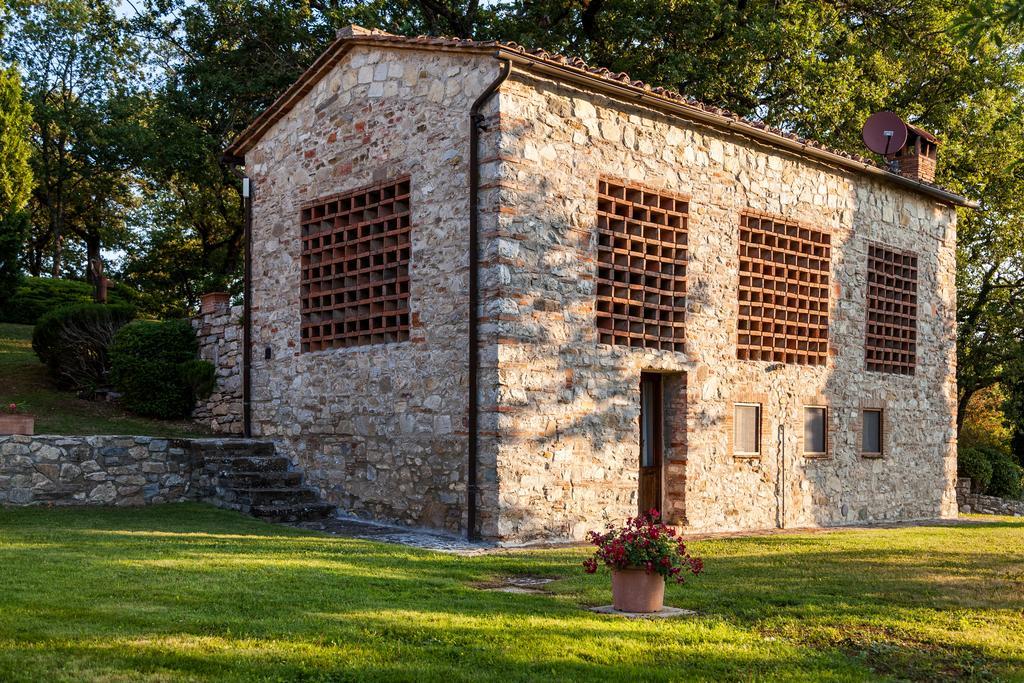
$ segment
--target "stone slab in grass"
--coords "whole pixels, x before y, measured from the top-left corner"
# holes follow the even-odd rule
[[[624,612],[617,610],[611,605],[605,605],[606,606],[590,607],[588,610],[595,613],[624,618],[635,619],[652,619],[685,618],[698,616],[698,612],[691,610],[666,606],[659,612],[646,613]]]

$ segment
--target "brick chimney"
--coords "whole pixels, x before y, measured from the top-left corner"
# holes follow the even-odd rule
[[[891,170],[905,177],[929,183],[934,181],[936,168],[937,150],[940,141],[929,132],[913,125],[907,124],[908,132],[907,143],[898,152],[884,156],[890,164]]]
[[[339,28],[336,33],[336,38],[350,38],[358,36],[378,34],[382,34],[384,32],[368,29],[355,24],[349,24],[349,25]]]

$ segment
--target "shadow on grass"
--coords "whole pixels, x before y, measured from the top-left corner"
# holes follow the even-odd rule
[[[979,678],[1024,667],[1019,620],[1024,601],[1012,576],[1022,568],[1022,524],[1009,523],[978,528],[941,528],[700,542],[693,545],[708,559],[708,572],[689,586],[669,589],[668,603],[700,610],[698,619],[651,622],[615,619],[591,614],[580,605],[608,603],[608,578],[575,571],[587,551],[580,548],[462,557],[275,527],[203,506],[185,505],[140,509],[0,510],[0,565],[5,568],[4,592],[0,593],[0,680],[193,678],[211,680],[314,679],[577,680],[784,677],[810,679],[862,679],[876,672],[923,680],[953,675]],[[472,583],[513,574],[563,576],[548,595],[519,595],[476,590]]]

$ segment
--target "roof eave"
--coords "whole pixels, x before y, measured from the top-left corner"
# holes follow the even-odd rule
[[[979,207],[979,203],[940,187],[902,176],[879,167],[873,163],[849,158],[828,150],[753,126],[737,118],[731,118],[708,112],[639,87],[598,77],[569,65],[554,64],[526,53],[500,47],[498,57],[512,61],[530,70],[582,85],[588,90],[599,91],[627,100],[633,100],[666,112],[710,127],[764,142],[773,147],[782,148],[792,152],[853,171],[869,174],[879,179],[929,196],[943,203],[975,209]]]
[[[225,158],[240,161],[268,130],[319,82],[321,78],[345,56],[353,46],[361,44],[385,44],[392,49],[421,49],[489,54],[501,59],[506,59],[531,71],[577,84],[587,90],[601,92],[627,101],[632,100],[696,123],[763,142],[771,146],[856,172],[860,172],[931,197],[943,203],[977,209],[978,203],[937,186],[895,174],[870,162],[845,156],[821,147],[752,125],[738,118],[707,111],[632,84],[607,79],[570,65],[553,62],[523,51],[500,45],[439,45],[411,40],[405,41],[383,40],[380,35],[357,33],[339,36],[292,85],[252,122],[224,151]]]

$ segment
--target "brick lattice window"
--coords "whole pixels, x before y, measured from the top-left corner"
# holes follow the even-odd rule
[[[917,256],[909,252],[902,252],[871,244],[868,248],[867,318],[865,347],[866,351],[866,370],[911,375],[915,373],[917,332]]]
[[[757,360],[820,366],[827,361],[829,300],[830,234],[764,216],[744,215],[741,219],[739,255],[740,259],[737,357],[742,360]]]
[[[302,315],[302,351],[308,351],[401,341],[409,339],[409,268],[411,251],[410,234],[410,179],[406,177],[374,184],[354,191],[319,199],[301,209],[302,251],[301,311]]]
[[[597,330],[600,343],[678,351],[684,352],[684,318],[685,314],[688,200],[665,192],[601,178],[598,190],[597,233],[598,237]]]

